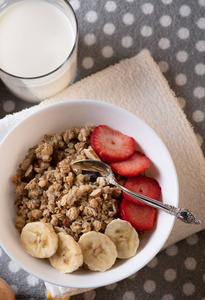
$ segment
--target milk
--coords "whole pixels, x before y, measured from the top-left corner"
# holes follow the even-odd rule
[[[1,78],[11,91],[19,97],[28,101],[39,101],[49,97],[57,93],[66,87],[72,81],[76,71],[77,55],[77,26],[74,14],[70,6],[63,1],[55,1],[62,6],[55,6],[52,1],[32,0],[27,0],[18,2],[12,1],[13,4],[1,12],[0,17],[0,62]]]

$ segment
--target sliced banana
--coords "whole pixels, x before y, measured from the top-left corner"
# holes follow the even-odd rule
[[[126,259],[131,257],[135,255],[137,250],[139,246],[139,239],[137,231],[134,228],[130,223],[124,220],[119,219],[115,219],[108,224],[106,228],[105,233],[114,243],[116,245],[118,256],[118,258],[122,259]]]
[[[90,270],[95,271],[100,271],[102,272],[112,267],[112,266],[115,262],[117,257],[117,252],[115,244],[114,244],[108,236],[102,233],[93,231],[91,231],[84,234],[80,237],[79,242],[78,242],[81,247],[83,255],[83,260],[84,262]]]
[[[48,258],[52,256],[57,250],[58,246],[58,238],[51,224],[40,222],[32,222],[27,224],[23,227],[20,239],[21,241],[22,246],[27,253],[34,257],[41,258]]]
[[[68,233],[61,227],[55,226],[54,225],[54,229],[56,233],[58,233],[62,232],[66,234]]]
[[[57,232],[58,240],[58,248],[56,252],[53,256],[49,258],[49,260],[52,266],[62,273],[70,273],[78,269],[83,263],[83,258],[82,251],[79,244],[75,241],[73,237],[63,232],[59,232],[58,234]]]

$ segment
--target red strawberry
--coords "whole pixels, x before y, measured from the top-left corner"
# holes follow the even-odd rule
[[[132,177],[131,177],[126,180],[125,184],[125,188],[126,188],[132,191],[146,196],[156,200],[158,199],[161,193],[161,188],[159,184],[155,179],[148,177],[144,175],[140,175]],[[132,197],[124,192],[123,191],[123,196],[128,200],[136,204],[143,206],[147,206],[146,204]]]
[[[128,221],[137,231],[144,231],[148,230],[152,228],[156,219],[156,208],[148,206],[145,206],[137,205],[131,202],[124,198],[121,202],[120,207],[120,215],[121,219]]]
[[[145,156],[146,155],[138,151],[135,151],[132,157],[127,160],[120,162],[112,162],[110,165],[113,171],[114,172],[123,176],[128,177],[134,176],[140,174],[150,167],[150,162],[149,158]]]
[[[135,148],[135,143],[133,138],[123,134],[120,132],[116,130],[114,130],[105,125],[100,125],[95,128],[91,136],[91,138],[90,142],[91,146],[101,159],[102,161],[109,162],[120,161],[125,160],[129,158],[133,155]]]

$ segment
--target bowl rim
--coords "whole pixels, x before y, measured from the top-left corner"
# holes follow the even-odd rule
[[[104,106],[108,108],[118,108],[119,112],[131,115],[136,118],[154,134],[161,144],[165,150],[167,156],[171,162],[174,174],[175,182],[176,195],[175,204],[178,205],[179,199],[179,187],[177,174],[175,166],[172,158],[166,146],[162,140],[156,132],[145,122],[136,115],[129,111],[121,107],[104,101],[84,99],[75,99],[73,100],[67,100],[55,103],[50,104],[39,108],[35,111],[30,114],[16,124],[5,136],[2,140],[0,144],[0,152],[2,146],[10,137],[17,130],[26,124],[30,119],[35,118],[36,115],[44,113],[44,111],[55,109],[57,107],[61,106],[74,105],[78,103],[78,105],[82,104],[87,105],[94,105],[98,107]],[[122,274],[118,274],[117,278],[110,279],[110,276],[104,276],[103,283],[91,282],[93,283],[85,284],[81,279],[78,285],[70,286],[69,283],[59,283],[58,281],[54,280],[48,278],[42,274],[37,274],[33,272],[31,266],[28,267],[21,264],[16,257],[13,256],[4,244],[3,245],[0,239],[0,244],[9,257],[14,261],[23,269],[34,276],[44,281],[52,284],[59,285],[67,287],[80,288],[95,288],[111,284],[122,280],[132,275],[136,272],[143,268],[152,258],[156,256],[163,246],[167,240],[171,232],[175,222],[175,219],[172,215],[169,219],[169,224],[168,229],[163,237],[163,243],[157,244],[154,251],[152,256],[149,256],[149,261],[138,263],[137,268],[132,267],[130,271],[126,270],[126,275]],[[105,272],[102,272],[106,274],[109,270]]]

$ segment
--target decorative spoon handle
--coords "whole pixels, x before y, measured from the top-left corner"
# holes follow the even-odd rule
[[[135,198],[138,200],[158,209],[160,209],[169,214],[173,215],[182,221],[186,223],[193,224],[199,224],[202,222],[201,221],[197,219],[193,213],[187,209],[183,208],[177,208],[171,205],[165,204],[162,203],[156,200],[152,199],[148,197],[131,191],[120,185],[112,178],[110,183],[114,184],[120,188],[126,193]]]
[[[116,181],[113,173],[110,167],[106,164],[100,161],[87,159],[89,160],[83,160],[77,161],[72,164],[73,171],[77,174],[83,171],[87,172],[91,172],[91,171],[97,174],[98,173],[105,178],[108,184],[111,184],[116,186],[120,188],[120,189],[134,198],[141,201],[150,206],[163,210],[163,211],[176,217],[182,221],[188,224],[199,224],[202,222],[201,221],[197,219],[193,213],[187,209],[183,208],[177,208],[171,205],[165,204],[161,202],[143,195],[141,194],[136,193],[122,186]]]

